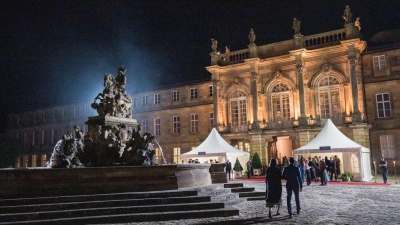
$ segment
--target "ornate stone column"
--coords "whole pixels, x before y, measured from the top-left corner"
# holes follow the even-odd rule
[[[306,49],[301,49],[297,50],[291,51],[290,52],[295,58],[296,69],[298,85],[299,97],[300,116],[298,117],[300,127],[307,127],[308,123],[307,118],[305,112],[305,100],[304,79],[304,75],[306,67],[305,68],[305,63],[303,57],[304,57],[306,53]]]
[[[219,126],[218,121],[218,92],[219,80],[215,79],[212,80],[213,88],[213,107],[214,121],[213,128],[216,128],[218,131]]]
[[[252,83],[252,87],[253,103],[253,117],[252,130],[260,130],[260,122],[258,119],[258,96],[257,85],[258,75],[256,72],[252,72],[251,75]]]
[[[354,56],[348,56],[348,59],[350,67],[351,86],[351,90],[353,102],[353,107],[352,122],[355,123],[360,123],[361,121],[361,114],[358,107],[358,89],[357,82],[356,69],[356,65],[355,60],[356,62],[356,57]]]

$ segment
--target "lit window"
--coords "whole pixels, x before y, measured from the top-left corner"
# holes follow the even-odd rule
[[[196,99],[197,97],[197,88],[191,88],[190,91],[190,98],[192,99]]]
[[[396,150],[395,145],[394,135],[380,135],[380,143],[381,153],[382,157],[389,158],[396,158],[396,153],[395,155]]]
[[[174,148],[173,150],[174,156],[173,154],[174,163],[177,164],[180,162],[180,148],[178,147]]]
[[[340,121],[341,119],[340,95],[340,90],[339,81],[334,77],[330,76],[326,76],[319,82],[318,86],[318,90],[319,110],[321,119],[331,119],[335,121]]]
[[[180,116],[173,116],[173,133],[175,134],[179,134],[180,132]]]
[[[271,98],[272,104],[272,109],[273,117],[275,122],[287,121],[290,120],[290,107],[289,94],[289,90],[288,86],[282,83],[279,83],[273,87],[272,90]]]
[[[245,149],[243,149],[247,152],[250,152],[250,143],[246,142],[245,145]]]
[[[29,157],[28,155],[23,155],[23,166],[24,168],[28,167]]]
[[[47,167],[47,161],[46,163],[47,158],[46,154],[42,154],[41,157],[41,167]]]
[[[374,56],[373,59],[374,70],[379,70],[386,69],[386,65],[385,56],[383,55],[379,55],[381,56]]]
[[[148,131],[148,120],[142,120],[142,131],[145,133],[149,132]]]
[[[161,119],[154,119],[154,123],[155,129],[154,127],[155,133],[156,137],[157,136],[161,135]]]
[[[160,102],[160,94],[154,94],[154,104],[159,104]]]
[[[173,91],[173,101],[179,101],[179,91]]]
[[[32,155],[32,163],[31,167],[36,167],[37,161],[37,155],[33,154],[35,155]]]
[[[142,105],[144,106],[148,105],[148,96],[146,95],[147,96],[143,96],[142,99]]]
[[[193,133],[198,132],[198,114],[191,114],[191,132]]]
[[[383,118],[392,116],[391,115],[390,96],[388,93],[378,93],[380,94],[376,94],[376,98],[377,110],[378,118]]]

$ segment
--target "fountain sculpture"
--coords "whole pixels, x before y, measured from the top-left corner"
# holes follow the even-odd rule
[[[127,94],[125,89],[126,81],[126,68],[120,66],[117,77],[107,73],[104,76],[104,90],[95,97],[94,101],[91,105],[97,112],[99,116],[90,117],[86,123],[88,126],[88,134],[84,135],[78,126],[74,126],[74,134],[65,134],[55,147],[48,167],[54,168],[75,167],[93,167],[123,165],[155,165],[155,151],[153,146],[154,136],[148,132],[141,135],[140,126],[135,119],[131,119],[132,103],[132,98]]]

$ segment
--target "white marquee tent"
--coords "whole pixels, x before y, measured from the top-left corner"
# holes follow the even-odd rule
[[[245,166],[247,161],[249,160],[250,153],[242,151],[232,146],[223,139],[214,127],[206,140],[193,150],[183,154],[181,154],[180,159],[186,162],[190,159],[198,159],[202,163],[206,161],[210,162],[211,158],[214,162],[216,159],[219,163],[223,163],[228,159],[232,164],[232,170],[237,157],[238,158],[245,172],[246,169]]]
[[[370,150],[364,147],[347,137],[328,119],[324,127],[318,135],[310,142],[304,146],[293,151],[294,156],[296,159],[299,155],[303,155],[307,159],[309,156],[314,157],[314,156],[329,157],[334,155],[338,156],[341,162],[341,167],[340,169],[341,173],[346,172],[353,174],[353,180],[360,181],[367,181],[372,179],[371,171]],[[329,150],[322,150],[327,149]]]

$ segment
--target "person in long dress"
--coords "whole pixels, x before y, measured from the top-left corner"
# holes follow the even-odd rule
[[[270,164],[266,171],[266,205],[269,209],[269,218],[272,218],[271,211],[272,207],[278,206],[277,207],[277,211],[275,215],[280,215],[279,211],[281,206],[282,206],[282,184],[281,180],[282,178],[282,174],[281,170],[278,166],[277,160],[275,159],[271,159]]]

